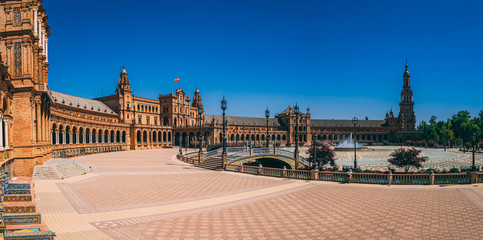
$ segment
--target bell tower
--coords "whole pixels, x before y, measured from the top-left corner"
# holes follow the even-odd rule
[[[413,94],[410,85],[410,75],[408,71],[407,59],[406,61],[405,70],[403,76],[403,89],[401,92],[400,110],[398,118],[399,126],[399,131],[415,131],[416,122],[416,118],[414,113],[414,109]]]
[[[128,74],[124,66],[123,67],[120,74],[120,78],[118,81],[118,85],[116,91],[117,97],[118,95],[119,107],[118,105],[119,111],[120,121],[126,123],[132,123],[135,121],[133,111],[134,111],[132,90],[130,87],[130,82],[128,78]]]

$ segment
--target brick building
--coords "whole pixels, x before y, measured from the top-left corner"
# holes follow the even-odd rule
[[[42,163],[52,157],[67,157],[85,154],[126,150],[163,148],[182,145],[195,148],[198,138],[200,121],[203,126],[203,146],[220,143],[222,138],[222,116],[199,113],[198,108],[202,108],[203,104],[200,91],[196,88],[192,99],[184,90],[179,88],[168,94],[160,94],[157,100],[136,96],[131,88],[127,70],[123,67],[118,80],[115,94],[95,99],[88,99],[50,90],[48,86],[48,39],[50,35],[50,28],[47,22],[47,16],[41,0],[0,0],[0,74],[2,78],[0,84],[0,161],[3,167],[8,167],[15,176],[31,176],[34,165]],[[293,144],[295,140],[295,131],[297,123],[300,143],[311,143],[312,134],[317,133],[318,139],[333,142],[343,141],[354,131],[351,120],[329,120],[311,119],[310,108],[296,117],[293,107],[289,107],[273,118],[227,117],[227,142],[232,143],[251,142],[262,145],[267,139],[283,144]],[[413,108],[414,103],[410,86],[410,76],[407,64],[404,72],[399,115],[395,117],[392,111],[386,114],[385,120],[359,120],[356,136],[357,141],[365,143],[400,142],[417,138],[417,133],[415,128],[416,120]]]

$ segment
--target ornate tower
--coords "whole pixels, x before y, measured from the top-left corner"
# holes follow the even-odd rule
[[[192,106],[193,107],[197,109],[199,108],[197,107],[203,107],[202,98],[201,100],[200,92],[197,86],[196,88],[193,99]],[[198,126],[200,119],[200,117],[197,110],[196,111],[196,123]],[[203,108],[203,112],[204,114],[204,110]]]
[[[47,17],[41,0],[6,0],[0,2],[0,51],[5,62],[14,89],[12,115],[16,123],[12,126],[13,136],[12,145],[14,145],[14,176],[31,176],[34,166],[49,158],[50,152],[50,96],[48,89],[48,39],[50,35],[50,28],[47,23]]]
[[[120,122],[131,123],[135,122],[133,111],[134,110],[133,101],[132,89],[130,87],[130,82],[128,78],[128,74],[124,66],[123,66],[122,70],[120,74],[120,78],[118,81],[118,85],[116,91],[118,98],[119,104],[118,109],[119,107],[119,112]]]
[[[405,71],[403,77],[403,89],[401,93],[401,101],[399,105],[400,106],[400,110],[398,118],[399,127],[399,131],[406,132],[411,131],[415,131],[416,119],[414,112],[414,108],[413,95],[412,91],[410,87],[410,75],[408,71],[408,66],[406,60]]]

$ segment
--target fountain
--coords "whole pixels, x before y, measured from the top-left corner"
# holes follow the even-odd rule
[[[336,151],[350,151],[354,150],[354,142],[355,144],[355,148],[358,149],[366,150],[367,148],[367,147],[359,143],[355,143],[353,140],[352,135],[352,133],[351,133],[349,138],[345,140],[337,146],[335,148]]]

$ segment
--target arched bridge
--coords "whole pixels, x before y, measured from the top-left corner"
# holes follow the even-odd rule
[[[289,150],[276,148],[256,148],[252,149],[241,147],[235,147],[231,148],[227,148],[227,155],[226,164],[231,164],[242,165],[248,163],[262,160],[267,161],[265,160],[277,161],[281,162],[289,168],[296,169],[296,160],[294,156],[294,152]],[[203,157],[203,161],[208,161],[211,159],[220,159],[222,154],[222,149],[217,149],[204,153]],[[299,165],[297,168],[304,166],[309,166],[309,162],[304,158],[299,156]]]

